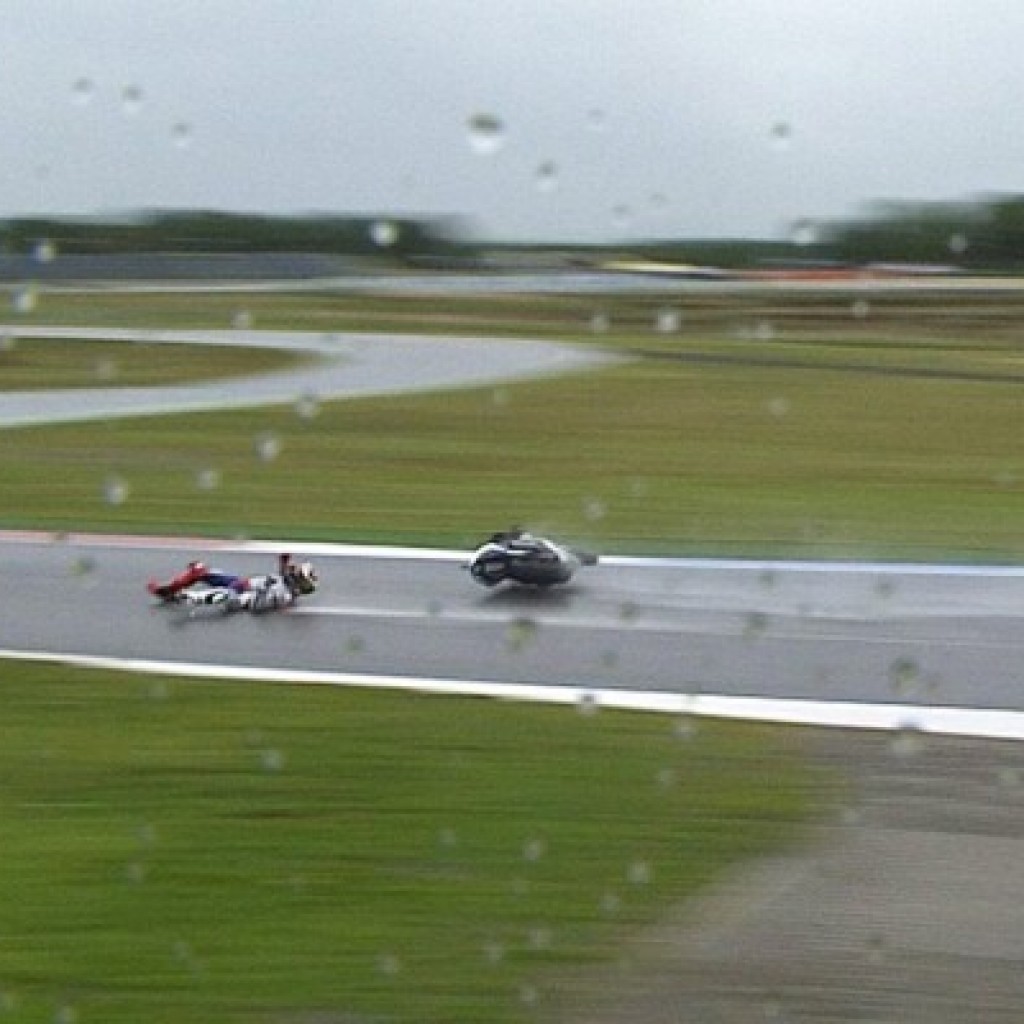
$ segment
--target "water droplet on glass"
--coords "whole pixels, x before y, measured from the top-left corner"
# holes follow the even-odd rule
[[[921,753],[924,746],[924,740],[922,732],[917,722],[913,721],[908,721],[900,724],[893,736],[890,745],[891,752],[897,757],[912,757]]]
[[[538,190],[542,192],[551,192],[557,189],[559,182],[559,175],[557,165],[553,161],[547,160],[538,165],[535,174],[535,183]]]
[[[306,393],[298,398],[295,404],[295,413],[300,419],[308,421],[315,418],[319,414],[320,408],[318,397],[311,393]]]
[[[886,944],[884,936],[879,933],[874,933],[868,937],[866,944],[867,957],[870,963],[875,966],[879,966],[884,962],[886,953]]]
[[[817,239],[817,226],[811,219],[800,219],[793,223],[790,233],[791,241],[797,245],[804,246],[813,244]]]
[[[535,1006],[539,1000],[539,993],[536,987],[531,984],[524,984],[519,987],[518,994],[519,1002],[524,1006],[531,1007]]]
[[[539,838],[534,838],[525,843],[523,849],[523,858],[528,862],[535,863],[542,859],[546,852],[546,844],[544,840]]]
[[[744,635],[749,637],[763,635],[767,629],[768,621],[768,617],[764,612],[758,611],[752,611],[746,615],[744,622]]]
[[[855,319],[866,319],[870,314],[871,310],[871,306],[869,301],[865,299],[857,299],[852,303],[851,312]]]
[[[587,124],[590,129],[594,131],[603,131],[607,124],[607,116],[604,110],[600,108],[591,108],[587,114]]]
[[[126,880],[132,884],[140,884],[145,881],[145,877],[146,873],[144,865],[138,862],[131,862],[126,866],[125,873]]]
[[[17,340],[15,335],[5,333],[0,335],[0,353],[9,353],[14,351],[17,344]]]
[[[619,896],[614,892],[608,891],[603,893],[600,902],[600,908],[603,913],[610,916],[618,913],[621,908],[621,901]]]
[[[673,769],[669,768],[663,768],[658,771],[656,775],[656,783],[659,788],[666,789],[670,788],[676,784],[676,775]]]
[[[629,225],[632,219],[632,208],[627,204],[621,203],[615,205],[612,210],[612,219],[613,223],[616,227],[623,228]]]
[[[471,149],[479,155],[491,155],[500,150],[504,144],[506,132],[505,125],[499,117],[490,113],[478,113],[471,116],[467,121],[468,136]]]
[[[773,146],[777,149],[781,150],[785,150],[789,148],[792,138],[792,127],[787,121],[779,120],[772,124],[771,129],[771,138]]]
[[[506,631],[506,649],[511,653],[519,653],[534,640],[538,626],[533,620],[526,618],[519,618],[510,623]]]
[[[493,966],[497,966],[504,960],[505,954],[504,946],[500,942],[494,941],[489,941],[484,944],[483,951],[484,958],[487,963]]]
[[[193,139],[193,128],[188,122],[180,121],[172,125],[171,134],[172,142],[176,148],[182,149],[186,149],[191,146]]]
[[[122,111],[128,115],[134,115],[138,113],[142,107],[143,97],[142,89],[136,85],[126,85],[121,89],[120,98]]]
[[[577,711],[584,716],[593,716],[599,711],[600,707],[598,695],[592,692],[586,691],[580,693],[577,699],[576,704]]]
[[[211,468],[205,468],[198,471],[196,475],[196,486],[199,490],[208,492],[215,490],[220,486],[221,480],[221,474],[217,469]]]
[[[47,264],[53,262],[57,255],[57,247],[51,240],[45,239],[40,239],[34,246],[32,252],[32,259],[36,262],[42,264]]]
[[[270,748],[261,752],[260,759],[263,770],[269,773],[276,773],[282,770],[286,759],[280,750]]]
[[[75,104],[82,106],[87,105],[93,98],[95,91],[95,87],[91,78],[85,77],[81,77],[74,82],[72,86],[72,99]]]
[[[392,977],[401,972],[401,960],[396,954],[390,953],[384,953],[379,956],[377,960],[377,970],[383,975]]]
[[[667,194],[660,192],[655,192],[650,195],[649,200],[650,205],[653,209],[658,211],[667,209],[669,205],[669,200]]]
[[[591,332],[596,334],[605,333],[610,329],[611,321],[609,315],[603,312],[596,312],[590,316],[589,325]]]
[[[948,245],[949,251],[954,255],[963,255],[967,250],[969,246],[969,242],[967,236],[961,233],[955,233],[949,238]]]
[[[249,310],[242,309],[235,312],[232,316],[231,323],[233,328],[237,330],[246,330],[251,328],[253,323],[253,317]]]
[[[398,224],[389,220],[376,220],[369,226],[369,234],[372,242],[379,247],[389,247],[396,244],[400,236],[400,229]]]
[[[655,318],[655,331],[662,334],[670,334],[679,332],[681,322],[681,315],[678,310],[670,308],[666,308],[658,311]]]
[[[117,362],[112,357],[102,357],[96,360],[94,368],[94,374],[97,380],[101,382],[111,382],[117,378],[119,370]]]
[[[1001,789],[1008,792],[1016,792],[1020,790],[1021,786],[1021,774],[1020,770],[1013,766],[1004,766],[999,769],[998,776],[998,784]]]
[[[129,494],[129,488],[127,482],[122,478],[118,476],[110,476],[104,481],[103,488],[103,497],[107,504],[114,506],[122,505],[126,501]]]
[[[38,292],[33,286],[25,286],[16,289],[12,295],[11,301],[14,312],[20,314],[29,314],[36,310],[38,303]]]
[[[627,881],[633,885],[645,885],[650,883],[653,879],[653,869],[649,862],[639,859],[630,863],[627,869]]]
[[[607,513],[607,507],[604,501],[595,497],[589,497],[584,499],[583,504],[583,515],[589,521],[594,522],[603,519]]]
[[[273,462],[280,454],[282,445],[280,440],[276,435],[269,433],[264,433],[257,436],[255,442],[255,446],[257,457],[263,462]]]
[[[509,404],[509,393],[506,388],[496,387],[490,392],[491,405],[496,408],[503,408]]]
[[[551,947],[553,940],[553,933],[551,929],[546,926],[538,925],[529,929],[527,937],[528,945],[535,950],[546,950]]]
[[[96,571],[97,564],[94,558],[88,555],[81,555],[74,560],[71,566],[71,571],[74,576],[82,577],[90,574]]]
[[[766,403],[767,410],[771,416],[777,419],[781,419],[786,417],[790,410],[790,403],[785,397],[777,397],[769,399]]]
[[[920,672],[919,667],[913,659],[908,657],[901,657],[894,660],[889,667],[889,679],[892,689],[900,693],[908,693],[914,689],[919,680]]]
[[[676,738],[685,741],[693,739],[697,732],[697,723],[695,718],[691,715],[683,713],[676,718],[673,729],[674,734]]]
[[[441,829],[438,835],[438,842],[441,847],[450,849],[458,846],[458,836],[456,830],[449,827]]]
[[[776,334],[774,326],[769,321],[760,321],[753,327],[753,338],[758,341],[767,342],[774,340]]]

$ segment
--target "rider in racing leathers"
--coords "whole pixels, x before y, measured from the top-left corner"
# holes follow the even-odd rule
[[[217,603],[227,598],[232,598],[236,607],[253,611],[267,610],[292,604],[298,596],[312,593],[318,584],[318,575],[310,563],[295,564],[287,553],[278,557],[278,573],[247,577],[210,568],[201,561],[190,561],[185,570],[163,585],[153,580],[147,586],[151,593],[165,600],[173,600],[194,584],[201,583],[212,589],[218,597]]]

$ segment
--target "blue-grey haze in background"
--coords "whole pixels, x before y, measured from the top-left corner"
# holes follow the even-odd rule
[[[788,237],[800,225],[855,215],[876,199],[945,200],[1020,190],[1023,184],[1024,4],[1017,0],[544,0],[72,0],[5,0],[0,21],[3,55],[0,65],[0,215],[109,213],[157,208],[393,215],[465,215],[484,239],[594,241],[659,237]]]

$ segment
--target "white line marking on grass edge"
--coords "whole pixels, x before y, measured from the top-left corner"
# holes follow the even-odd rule
[[[283,551],[300,552],[305,555],[421,561],[464,561],[472,553],[464,550],[314,541],[161,536],[0,529],[0,543],[43,544],[65,544],[71,546],[153,549],[188,549],[199,551],[263,554],[276,554]],[[737,570],[851,574],[859,573],[990,578],[1024,578],[1024,565],[944,564],[889,562],[787,560],[730,558],[601,555],[599,564],[627,568],[673,568],[697,570]]]
[[[0,649],[0,659],[71,665],[77,667],[208,680],[342,686],[401,690],[442,695],[489,697],[501,699],[717,718],[765,721],[784,724],[895,731],[1009,740],[1024,740],[1024,712],[969,708],[722,696],[651,691],[389,676],[221,665]]]

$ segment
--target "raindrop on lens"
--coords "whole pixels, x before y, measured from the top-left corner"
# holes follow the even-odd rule
[[[216,489],[220,486],[221,480],[221,475],[218,470],[211,468],[200,469],[196,475],[196,486],[199,490],[208,492]]]
[[[605,111],[599,108],[591,108],[587,114],[587,124],[590,129],[594,131],[601,131],[605,129],[607,122],[607,117]]]
[[[401,970],[401,963],[400,959],[396,954],[390,953],[385,953],[378,957],[377,968],[380,973],[386,976],[396,976]]]
[[[492,113],[478,113],[471,116],[467,121],[468,136],[471,149],[479,155],[492,155],[501,149],[505,141],[505,127],[501,119]]]
[[[32,259],[36,262],[42,264],[47,264],[53,262],[57,255],[57,247],[53,242],[47,239],[41,239],[34,246],[32,252]]]
[[[35,288],[30,286],[18,288],[12,295],[12,307],[15,313],[22,314],[28,314],[33,312],[37,308],[38,302],[38,294]]]
[[[612,219],[615,226],[621,228],[628,226],[632,219],[632,211],[628,204],[621,203],[615,205],[612,210]]]
[[[558,169],[556,164],[552,161],[544,161],[537,168],[535,174],[535,182],[538,190],[542,192],[551,192],[557,189],[558,185]]]
[[[519,1000],[522,1005],[530,1007],[535,1006],[539,999],[539,994],[536,987],[529,984],[525,984],[519,987]]]
[[[483,953],[485,961],[492,966],[496,966],[502,962],[505,955],[505,951],[503,945],[499,942],[494,941],[485,943]]]
[[[601,898],[600,905],[601,911],[605,914],[610,916],[618,913],[621,908],[621,902],[620,897],[615,893],[610,891],[604,893]]]
[[[91,102],[94,96],[95,88],[93,81],[87,77],[81,77],[74,82],[72,88],[72,99],[77,105],[84,106]]]
[[[316,417],[319,413],[319,402],[316,396],[311,393],[306,393],[297,400],[295,406],[295,410],[296,414],[300,419],[308,421]]]
[[[854,318],[861,320],[867,318],[870,314],[871,309],[869,301],[865,299],[856,299],[851,306],[851,312]]]
[[[272,773],[276,773],[282,770],[285,759],[283,754],[280,750],[274,749],[268,749],[261,752],[260,761],[265,772]]]
[[[790,233],[792,242],[797,245],[804,246],[813,244],[816,240],[817,236],[817,229],[815,223],[809,219],[800,219],[793,224]]]
[[[954,233],[950,238],[948,244],[949,251],[954,255],[963,255],[967,250],[969,245],[967,237],[961,233]]]
[[[116,361],[110,357],[102,357],[95,362],[94,372],[98,381],[105,382],[109,382],[114,380],[118,375],[118,365]]]
[[[5,334],[0,334],[0,353],[9,353],[15,350],[17,341],[15,335],[3,333]]]
[[[122,110],[125,114],[134,115],[138,113],[142,105],[143,96],[142,89],[136,85],[126,85],[121,90],[120,97]]]
[[[792,129],[789,123],[782,120],[773,123],[771,127],[771,137],[773,145],[780,150],[788,149],[792,138]]]
[[[604,502],[598,498],[590,497],[583,500],[583,513],[585,518],[589,521],[598,521],[604,518],[607,513],[607,508]]]
[[[274,461],[279,455],[281,451],[281,443],[279,439],[275,434],[265,433],[257,437],[255,443],[256,453],[260,461],[267,463]]]
[[[584,691],[579,694],[576,704],[577,710],[580,714],[586,717],[595,715],[599,710],[600,706],[597,694],[588,691]]]
[[[781,419],[787,416],[790,410],[790,404],[788,400],[782,397],[777,397],[769,400],[766,404],[768,412],[775,418]]]
[[[171,133],[172,141],[176,148],[183,149],[189,148],[192,142],[193,136],[193,131],[192,126],[188,123],[183,121],[179,121],[172,126]]]
[[[596,312],[590,317],[589,325],[591,332],[596,334],[605,333],[610,329],[611,320],[608,314],[601,312]]]
[[[542,859],[546,852],[546,842],[542,839],[536,838],[528,841],[524,844],[523,851],[523,858],[528,862],[535,863]]]
[[[889,678],[892,688],[898,692],[906,692],[911,690],[916,686],[920,674],[918,665],[912,658],[902,657],[893,661],[889,669]]]
[[[127,499],[129,492],[129,488],[126,482],[121,477],[115,476],[111,476],[104,481],[103,490],[103,496],[106,503],[112,506],[118,506],[123,504]]]
[[[671,308],[667,308],[658,311],[655,320],[655,329],[658,333],[667,334],[676,333],[680,330],[681,318],[679,311]]]
[[[369,234],[372,242],[379,247],[386,248],[396,244],[400,236],[400,228],[395,222],[387,220],[376,220],[370,225]]]
[[[253,320],[251,312],[245,309],[236,311],[233,315],[231,321],[233,329],[240,330],[246,330],[252,328]]]
[[[893,754],[899,757],[912,757],[918,755],[923,750],[924,742],[922,733],[916,721],[908,721],[900,724],[891,741],[890,748]]]
[[[637,885],[647,885],[653,880],[653,871],[649,862],[642,860],[637,860],[630,863],[627,870],[627,879],[630,884]]]
[[[528,943],[533,950],[545,950],[551,947],[553,939],[553,934],[550,928],[543,926],[535,926],[529,930],[528,937]]]

